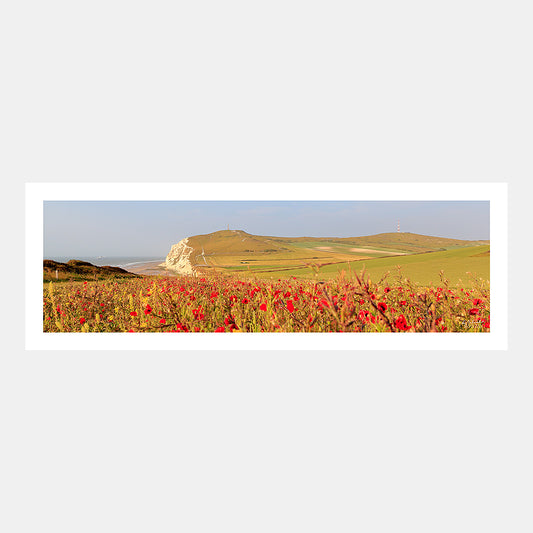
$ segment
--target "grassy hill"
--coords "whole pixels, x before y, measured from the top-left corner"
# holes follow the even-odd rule
[[[256,236],[249,234],[241,230],[225,230],[207,234],[194,236],[189,238],[188,245],[197,250],[203,249],[206,255],[211,255],[215,254],[219,255],[257,253],[265,253],[280,252],[288,250],[282,244],[273,242],[271,237]]]
[[[101,279],[124,278],[136,278],[141,276],[127,271],[119,267],[105,266],[100,267],[84,261],[78,260],[71,260],[66,263],[57,262],[52,260],[43,260],[43,281],[85,281]]]
[[[217,254],[228,255],[244,253],[260,253],[293,252],[302,248],[312,248],[317,249],[330,246],[347,247],[343,251],[349,251],[349,247],[371,248],[377,251],[391,251],[397,253],[408,253],[440,250],[468,246],[488,244],[488,241],[470,241],[422,235],[410,233],[385,233],[368,236],[341,238],[295,237],[281,237],[253,235],[241,230],[223,230],[212,233],[190,237],[188,245],[196,249],[204,249],[205,254]]]
[[[469,241],[439,237],[408,233],[383,233],[376,235],[342,239],[343,242],[353,244],[357,246],[362,246],[377,247],[384,250],[400,250],[411,253],[453,249],[462,247],[489,244],[489,241]]]
[[[368,236],[341,238],[296,237],[292,238],[253,235],[241,230],[224,230],[208,234],[189,237],[187,245],[194,249],[189,259],[196,271],[205,272],[239,273],[243,275],[255,275],[259,277],[312,277],[317,268],[321,278],[334,277],[342,270],[360,270],[364,265],[373,276],[377,276],[391,269],[395,271],[398,264],[404,266],[406,275],[411,275],[421,282],[438,281],[440,269],[444,269],[453,282],[466,277],[466,271],[474,272],[485,279],[489,278],[489,241],[470,241],[406,233],[385,233]]]

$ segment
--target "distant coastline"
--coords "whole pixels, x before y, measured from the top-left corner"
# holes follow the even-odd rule
[[[115,266],[123,268],[139,263],[147,263],[155,261],[164,262],[165,258],[160,258],[156,256],[84,256],[78,255],[60,256],[46,255],[42,258],[60,262],[66,262],[73,259],[89,262],[97,266]]]

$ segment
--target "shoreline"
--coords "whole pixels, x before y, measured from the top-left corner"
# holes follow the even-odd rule
[[[176,274],[162,266],[161,265],[165,263],[160,260],[152,260],[154,261],[141,262],[137,264],[126,267],[128,268],[121,267],[127,271],[135,274],[146,275],[172,277],[177,277],[177,274]]]

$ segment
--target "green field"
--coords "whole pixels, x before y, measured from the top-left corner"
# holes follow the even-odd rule
[[[358,273],[364,268],[373,281],[378,281],[385,273],[390,272],[389,279],[394,280],[398,275],[398,266],[400,266],[402,275],[421,285],[440,284],[440,270],[444,271],[444,276],[454,285],[462,282],[466,285],[470,284],[471,275],[488,281],[490,277],[490,247],[486,245],[435,252],[429,252],[417,254],[346,262],[323,266],[318,271],[318,279],[330,279],[335,277],[342,271],[348,272],[353,271]],[[278,274],[268,273],[257,273],[257,277],[284,277],[311,278],[315,277],[315,272],[310,268],[299,268],[282,271]]]

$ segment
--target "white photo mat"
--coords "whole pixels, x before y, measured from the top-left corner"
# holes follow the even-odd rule
[[[453,349],[490,350],[506,350],[508,346],[507,244],[507,183],[344,183],[340,182],[308,183],[215,183],[198,182],[154,183],[96,183],[26,183],[25,302],[25,334],[26,350],[81,350],[106,349],[129,350],[284,350],[445,350]],[[44,333],[42,319],[43,201],[74,201],[92,201],[215,201],[338,201],[490,201],[490,247],[491,327],[488,333],[251,333],[223,335],[203,333],[169,335],[162,333]]]

